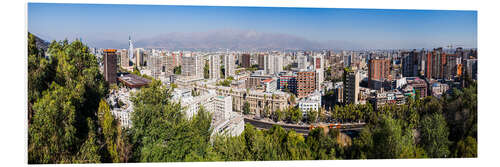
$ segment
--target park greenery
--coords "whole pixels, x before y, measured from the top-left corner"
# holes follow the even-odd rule
[[[131,100],[134,105],[134,111],[131,116],[132,124],[131,128],[122,128],[119,121],[115,120],[105,99],[110,87],[100,72],[97,59],[81,41],[53,41],[46,51],[36,46],[34,35],[28,34],[28,164],[62,163],[152,162],[201,161],[242,161],[265,160],[323,160],[348,159],[428,158],[477,157],[477,87],[475,82],[469,83],[467,87],[462,89],[454,89],[448,94],[440,98],[430,97],[410,99],[403,105],[387,105],[375,111],[371,105],[354,105],[336,106],[330,111],[308,111],[305,118],[297,107],[290,107],[284,110],[268,111],[265,115],[274,120],[295,123],[303,122],[312,123],[320,121],[333,122],[366,122],[365,128],[353,135],[349,135],[336,129],[314,128],[306,135],[277,126],[264,130],[260,130],[247,123],[242,134],[238,136],[228,136],[224,134],[212,135],[211,115],[202,108],[192,117],[188,119],[179,102],[170,100],[172,88],[164,87],[160,81],[155,80],[132,95]],[[246,114],[250,114],[250,104],[245,101],[242,112]]]

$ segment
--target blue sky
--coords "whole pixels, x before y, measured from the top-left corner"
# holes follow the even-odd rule
[[[231,30],[253,31],[265,33],[280,33],[322,43],[329,43],[333,45],[343,42],[351,44],[353,48],[424,48],[441,47],[451,44],[477,48],[477,11],[417,10],[344,9],[324,8],[286,8],[240,7],[179,6],[153,5],[116,5],[28,3],[28,31],[48,40],[73,39],[80,36],[86,42],[95,47],[107,47],[105,43],[116,43],[116,46],[126,46],[129,34],[135,40],[147,40],[163,34],[176,33],[208,32],[212,31]]]

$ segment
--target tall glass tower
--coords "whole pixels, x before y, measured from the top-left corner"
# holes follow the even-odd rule
[[[133,60],[133,54],[134,52],[133,45],[130,35],[129,37],[129,51],[128,52],[130,61],[131,60]]]

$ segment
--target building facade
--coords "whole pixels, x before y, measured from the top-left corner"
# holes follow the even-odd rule
[[[296,87],[297,97],[301,98],[304,97],[305,97],[313,93],[316,89],[316,72],[314,71],[299,71],[301,72],[297,72],[297,76],[296,80],[297,84],[297,89]]]
[[[210,55],[209,58],[209,78],[212,79],[216,79],[214,80],[220,79],[220,56],[218,55]]]
[[[359,83],[360,81],[359,74],[356,69],[345,68],[344,72],[343,83],[344,87],[343,92],[344,90],[343,97],[343,102],[346,104],[358,104],[359,96]]]
[[[104,77],[107,82],[111,84],[113,84],[117,82],[117,59],[116,50],[114,49],[104,49],[103,52],[103,59],[104,59],[103,63],[104,67],[103,69]]]

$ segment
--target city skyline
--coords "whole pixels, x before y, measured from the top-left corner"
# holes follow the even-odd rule
[[[324,48],[329,49],[404,49],[444,47],[448,45],[459,46],[467,48],[477,48],[477,11],[413,10],[355,9],[321,8],[284,8],[262,7],[232,7],[198,6],[136,5],[68,4],[28,3],[28,31],[37,35],[46,40],[81,39],[91,47],[110,48],[128,48],[128,35],[132,36],[134,47],[179,48],[233,48],[237,49],[252,48],[287,48],[310,49]]]

